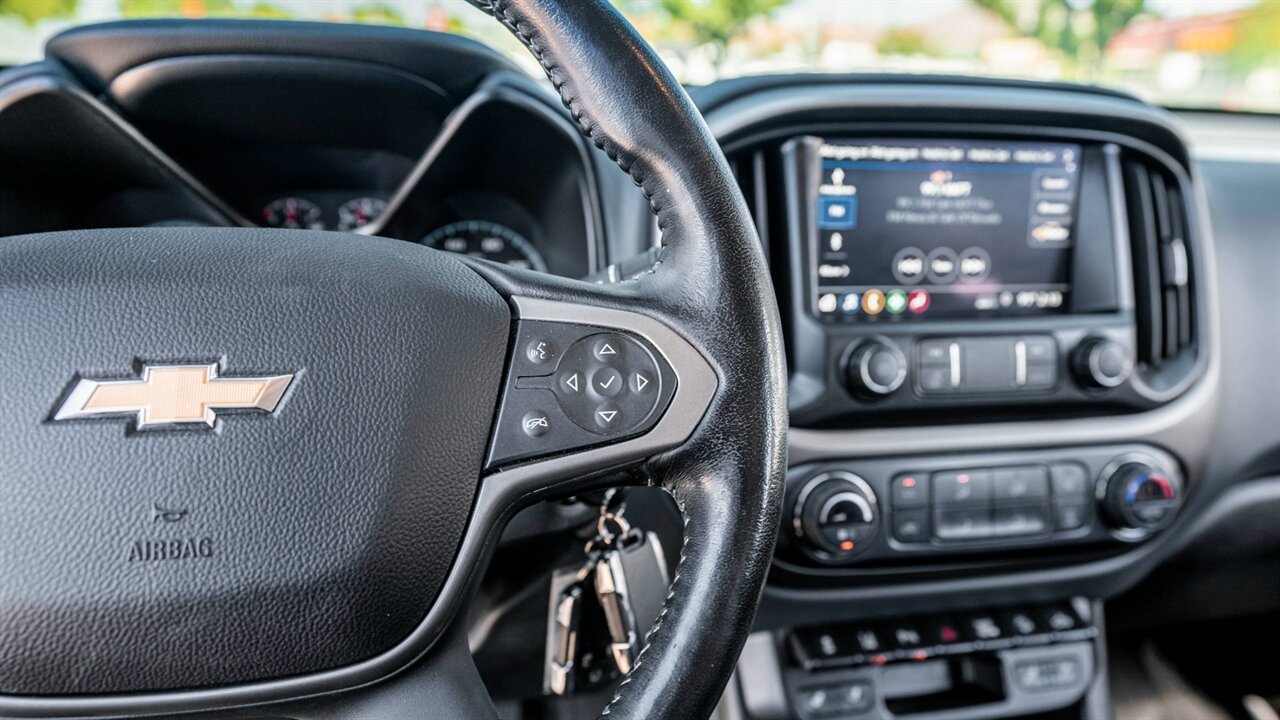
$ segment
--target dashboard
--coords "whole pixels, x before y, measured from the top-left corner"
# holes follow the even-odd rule
[[[307,25],[266,28],[242,47],[174,45],[170,22],[121,24],[135,46],[128,58],[101,54],[102,36],[93,30],[68,32],[50,43],[48,62],[6,74],[2,122],[9,137],[24,136],[30,141],[6,147],[5,195],[16,201],[0,209],[0,226],[6,234],[76,227],[217,225],[339,231],[359,235],[375,234],[546,272],[579,277],[599,269],[601,227],[594,166],[583,140],[541,88],[500,57],[458,38],[413,32],[384,32],[403,59],[423,51],[434,59],[385,61],[373,43],[355,43],[342,52],[319,54],[305,43]],[[469,70],[445,80],[438,74],[451,63]]]
[[[859,717],[873,709],[902,718],[962,708],[972,717],[1013,717],[1097,703],[1106,604],[1131,592],[1130,618],[1172,606],[1194,618],[1194,583],[1169,577],[1188,556],[1236,564],[1241,575],[1257,574],[1275,548],[1221,540],[1235,523],[1272,523],[1280,509],[1280,326],[1276,325],[1280,159],[1203,151],[1200,138],[1277,133],[1275,119],[1171,114],[1115,92],[1062,85],[967,78],[802,75],[747,78],[689,89],[722,147],[752,212],[783,316],[792,433],[785,505],[769,584],[742,665],[741,697],[749,717]],[[479,44],[432,32],[326,28],[343,42],[315,43],[315,27],[285,23],[235,25],[242,32],[183,37],[180,23],[157,22],[75,30],[54,40],[44,63],[0,72],[0,235],[90,227],[201,225],[294,227],[389,237],[567,277],[608,283],[642,274],[661,253],[661,237],[641,191],[586,140],[551,90]],[[976,667],[1007,678],[996,694],[961,687],[923,699],[888,688],[911,664],[945,674]],[[1078,671],[1049,688],[1020,684],[1016,668],[1061,662]],[[823,689],[865,693],[871,705],[806,711]],[[507,549],[544,531],[525,526]],[[495,653],[479,634],[477,657]],[[1244,598],[1218,598],[1224,612]]]

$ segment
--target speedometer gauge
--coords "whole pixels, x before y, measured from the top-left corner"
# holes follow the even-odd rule
[[[380,199],[369,197],[360,197],[352,200],[342,205],[339,209],[339,231],[353,231],[368,224],[377,218],[387,208],[387,203]]]
[[[472,256],[506,264],[546,272],[548,267],[539,252],[523,237],[508,227],[488,221],[462,221],[443,226],[423,238],[422,244],[438,249]]]
[[[262,213],[265,223],[270,227],[296,229],[325,229],[321,217],[321,210],[316,204],[304,199],[293,197],[277,199],[264,207]]]

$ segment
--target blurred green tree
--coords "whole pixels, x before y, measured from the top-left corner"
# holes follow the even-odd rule
[[[1248,8],[1240,19],[1238,33],[1228,55],[1229,60],[1234,68],[1247,72],[1260,68],[1269,63],[1274,67],[1280,67],[1280,2],[1271,0],[1261,2]]]
[[[1145,0],[975,0],[976,4],[989,10],[1008,23],[1022,35],[1038,39],[1048,48],[1058,51],[1074,64],[1080,80],[1092,80],[1099,72],[1107,42],[1145,11]]]
[[[353,22],[369,24],[403,26],[408,25],[403,15],[393,7],[382,3],[368,3],[357,7],[352,10],[350,16]]]
[[[917,30],[898,28],[887,30],[877,42],[877,51],[883,55],[901,55],[905,56],[927,54],[928,48],[924,36]]]
[[[660,5],[673,21],[687,26],[697,45],[709,45],[713,50],[712,62],[718,68],[724,61],[729,43],[744,31],[751,20],[758,17],[766,16],[774,10],[786,4],[790,0],[660,0]]]
[[[69,18],[74,17],[78,8],[79,0],[0,0],[0,16],[14,17],[31,26],[44,19]]]
[[[267,3],[258,3],[251,5],[238,5],[229,0],[120,0],[120,8],[122,16],[129,18],[162,17],[193,17],[283,19],[292,18],[292,13],[280,6]]]

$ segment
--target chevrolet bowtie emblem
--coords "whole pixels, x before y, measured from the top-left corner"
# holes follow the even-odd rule
[[[265,377],[219,377],[217,364],[203,365],[144,365],[139,379],[115,380],[80,379],[54,416],[54,421],[116,416],[135,416],[138,429],[160,426],[199,424],[214,427],[217,411],[254,411],[270,413],[275,409],[294,376],[290,374]]]

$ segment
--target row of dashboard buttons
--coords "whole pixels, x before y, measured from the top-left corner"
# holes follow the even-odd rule
[[[1069,602],[1042,607],[970,612],[958,615],[933,616],[875,623],[839,624],[796,628],[791,635],[792,650],[799,665],[808,671],[860,665],[879,665],[899,661],[922,661],[932,657],[1081,640],[1097,636],[1097,630]]]
[[[953,470],[931,473],[908,473],[893,478],[890,499],[893,515],[893,536],[901,543],[919,543],[935,539],[945,541],[981,540],[1028,536],[1077,530],[1092,522],[1093,511],[1089,499],[1089,486],[1084,468],[1074,463],[1058,463],[1051,466],[1034,465]]]
[[[1051,389],[1058,384],[1058,347],[1052,336],[1032,336],[1010,337],[991,337],[947,338],[926,340],[920,343],[918,357],[918,390],[925,395],[1013,392]]]

